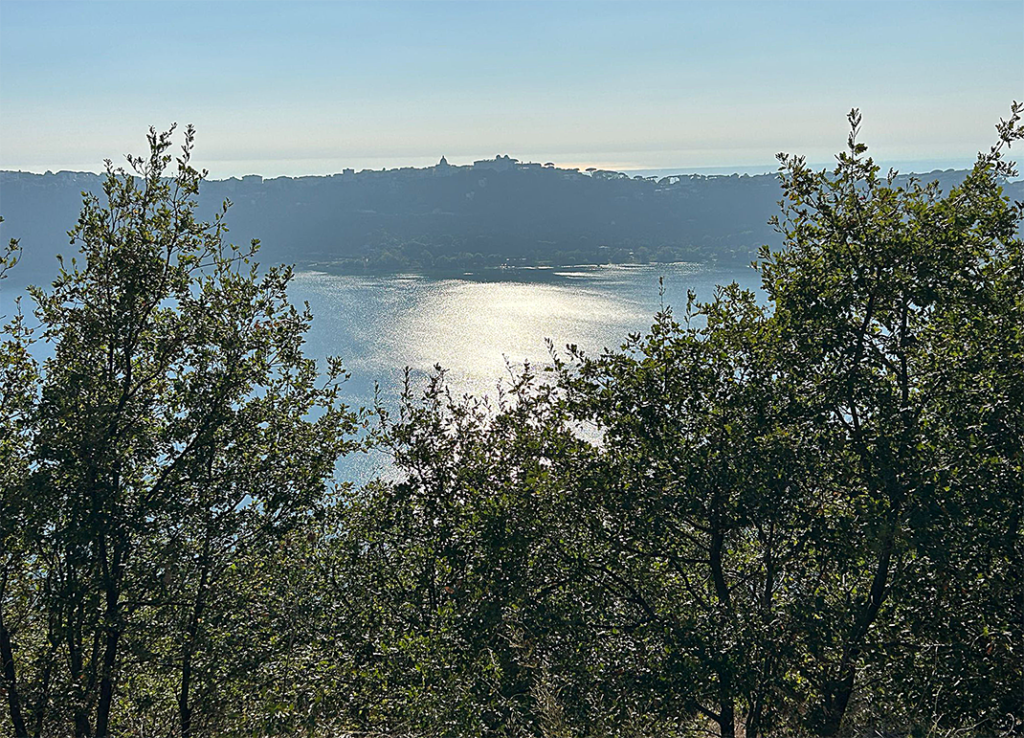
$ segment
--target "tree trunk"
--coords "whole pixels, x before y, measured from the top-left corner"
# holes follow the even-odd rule
[[[43,733],[43,729],[46,717],[46,707],[49,700],[50,688],[54,659],[58,649],[57,636],[53,629],[53,624],[51,620],[48,638],[50,642],[50,648],[45,659],[41,677],[39,693],[34,707],[32,738],[40,738]]]
[[[731,612],[731,598],[725,578],[723,561],[724,555],[725,532],[717,521],[712,528],[709,555],[709,563],[711,571],[714,594],[720,605],[718,619],[722,628],[727,628],[728,612]],[[726,664],[718,670],[720,715],[719,724],[722,738],[735,738],[736,733],[735,718],[735,699],[729,665]]]
[[[895,543],[896,516],[891,514],[888,529],[876,566],[868,599],[863,608],[858,612],[839,666],[838,678],[826,684],[822,694],[821,723],[815,730],[821,736],[833,736],[838,733],[853,692],[857,667],[857,661],[860,657],[864,640],[872,624],[876,619],[887,596],[891,561]]]
[[[106,604],[106,636],[104,640],[103,657],[100,674],[100,688],[96,722],[96,738],[109,738],[109,721],[112,704],[115,670],[120,639],[125,628],[121,615],[120,593],[128,546],[123,538],[115,542],[112,560],[103,575]],[[105,540],[101,538],[101,554],[104,567],[108,566],[106,557],[107,553]]]
[[[96,738],[109,738],[109,718],[112,705],[113,687],[113,676],[118,646],[121,634],[121,628],[115,627],[109,631],[106,638],[101,676],[99,702],[97,708]]]
[[[720,733],[722,738],[736,738],[735,711],[734,701],[731,696],[727,696],[723,695],[721,707],[721,718],[719,722],[720,728]],[[728,690],[729,686],[723,686],[723,692]]]
[[[0,611],[0,661],[2,661],[5,690],[7,694],[10,717],[14,730],[15,738],[29,738],[22,712],[20,696],[17,685],[13,651],[9,632],[3,620],[3,613]]]
[[[830,737],[838,734],[853,691],[855,671],[855,667],[851,664],[846,667],[845,672],[841,678],[828,686],[823,698],[821,722],[816,731],[819,735]]]
[[[181,685],[178,701],[181,738],[192,738],[192,720],[193,714],[190,697],[192,666],[198,635],[199,624],[205,608],[209,583],[210,533],[208,530],[202,556],[202,569],[193,610],[187,627],[182,656]]]
[[[68,655],[69,671],[73,686],[72,690],[75,704],[73,717],[75,738],[91,738],[92,730],[87,708],[86,695],[83,688],[84,680],[84,670],[80,628],[76,628],[77,623],[68,622],[66,626],[66,637],[68,648]],[[69,611],[68,618],[79,617],[81,609],[80,605]]]

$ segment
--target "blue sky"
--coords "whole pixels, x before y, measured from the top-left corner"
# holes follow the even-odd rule
[[[777,151],[805,153],[811,161],[825,161],[845,143],[845,112],[857,105],[864,114],[863,138],[881,161],[963,165],[993,140],[993,125],[1015,99],[1024,98],[1024,1],[969,2],[805,0],[801,2],[416,2],[408,3],[274,2],[1,2],[0,7],[0,169],[99,170],[103,159],[141,150],[148,126],[193,123],[198,129],[197,159],[216,178],[257,172],[266,176],[331,173],[349,166],[357,169],[430,164],[444,154],[455,164],[504,152],[527,160],[633,169],[771,166]]]

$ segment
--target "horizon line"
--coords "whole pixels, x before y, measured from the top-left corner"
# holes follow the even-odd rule
[[[564,172],[577,172],[587,177],[591,169],[595,172],[610,172],[634,176],[713,175],[729,176],[734,174],[753,176],[777,173],[780,167],[778,163],[768,164],[717,165],[648,167],[632,165],[628,166],[616,166],[605,163],[543,163],[509,157],[520,166],[532,165]],[[279,174],[265,175],[251,170],[243,174],[237,173],[226,176],[209,176],[213,173],[208,168],[206,181],[217,182],[235,180],[255,176],[265,180],[339,176],[348,173],[352,174],[398,172],[405,170],[422,171],[437,168],[440,162],[430,165],[409,164],[378,168],[366,167],[359,169],[349,166],[333,172]],[[970,170],[974,161],[961,158],[926,158],[899,160],[875,160],[875,164],[884,169],[894,168],[900,174],[929,174],[937,172]],[[3,172],[44,176],[64,173],[102,175],[106,173],[104,169],[59,169],[35,167],[19,168],[0,167]],[[477,162],[496,161],[492,158],[475,160],[468,163],[448,163],[452,169],[472,169]],[[830,168],[836,165],[834,161],[811,161],[806,164],[813,169]],[[426,157],[410,157],[419,161]],[[921,167],[916,170],[904,167]]]

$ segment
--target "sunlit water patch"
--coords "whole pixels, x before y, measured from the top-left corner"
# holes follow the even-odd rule
[[[565,344],[576,344],[591,355],[620,345],[630,332],[645,332],[659,308],[671,306],[681,315],[690,289],[702,299],[711,299],[716,285],[735,281],[749,290],[759,288],[758,274],[749,269],[718,270],[699,265],[579,267],[555,269],[500,269],[443,279],[417,275],[367,277],[298,272],[289,292],[295,302],[309,301],[314,317],[306,348],[318,360],[330,355],[342,357],[353,378],[344,386],[344,400],[354,408],[372,406],[376,383],[385,406],[396,406],[405,366],[410,368],[415,381],[421,381],[437,364],[445,368],[454,394],[494,395],[498,382],[506,380],[527,361],[540,367],[550,360],[545,338],[564,354]],[[367,480],[383,462],[377,457],[346,460],[342,475],[355,480]],[[0,284],[0,315],[11,312],[13,297],[22,292],[11,279]]]
[[[746,288],[756,289],[760,282],[753,270],[713,270],[697,265],[666,265],[655,267],[578,267],[562,270],[493,270],[449,280],[410,275],[379,277],[343,276],[309,272],[298,274],[290,292],[295,299],[309,301],[315,317],[308,348],[316,356],[341,355],[353,375],[348,394],[355,405],[371,402],[374,382],[379,383],[386,397],[395,397],[405,366],[421,377],[440,364],[447,372],[454,391],[461,393],[492,394],[497,383],[508,376],[508,367],[520,367],[526,360],[536,365],[549,362],[548,338],[559,351],[571,342],[591,353],[619,346],[629,332],[645,331],[660,308],[673,305],[679,313],[685,306],[688,289],[704,299],[712,297],[716,285],[736,280]]]

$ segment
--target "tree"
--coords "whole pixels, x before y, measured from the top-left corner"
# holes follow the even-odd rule
[[[782,156],[783,213],[775,222],[785,239],[782,250],[762,253],[761,272],[767,310],[733,287],[686,313],[685,327],[661,314],[649,335],[594,359],[579,357],[561,373],[571,417],[595,424],[602,444],[574,484],[592,523],[591,576],[633,618],[634,652],[679,654],[654,668],[662,678],[643,687],[660,693],[662,708],[711,719],[722,735],[734,735],[741,721],[748,736],[777,727],[833,736],[852,718],[901,730],[968,727],[990,732],[1021,724],[1021,622],[1022,414],[1024,394],[1024,251],[1018,229],[1022,212],[1003,197],[999,183],[1014,172],[1001,158],[1003,149],[1024,136],[1018,104],[998,127],[1000,139],[959,186],[943,194],[936,184],[897,184],[895,171],[883,178],[857,138],[861,116],[851,111],[849,145],[832,171],[812,172],[799,157]]]
[[[42,336],[53,345],[53,356],[43,363],[38,392],[17,394],[18,382],[6,382],[3,396],[31,398],[3,422],[22,423],[30,447],[16,446],[12,456],[21,473],[4,475],[5,562],[13,550],[20,566],[2,593],[3,627],[15,650],[4,658],[10,715],[16,735],[110,736],[132,708],[173,717],[178,735],[191,736],[199,724],[216,731],[216,695],[224,689],[225,653],[215,651],[209,625],[218,621],[217,608],[241,604],[226,589],[239,583],[229,574],[253,551],[264,549],[316,516],[329,501],[337,457],[351,449],[355,417],[337,399],[344,372],[339,361],[331,359],[323,378],[301,349],[312,316],[288,303],[289,268],[271,268],[261,275],[250,261],[259,244],[241,250],[224,242],[226,204],[211,225],[195,219],[196,197],[204,175],[189,164],[195,132],[188,128],[174,177],[167,177],[172,132],[150,132],[148,157],[128,157],[134,176],[107,163],[103,202],[88,196],[72,236],[81,258],[64,264],[50,291],[33,289]],[[8,334],[8,354],[25,346],[16,329]],[[4,370],[30,376],[5,354]],[[8,521],[17,520],[17,531],[6,530]]]
[[[959,714],[994,723],[1009,713],[1019,722],[1020,650],[1019,577],[1013,585],[1013,561],[1019,559],[1021,509],[1024,487],[1020,461],[1024,304],[1020,211],[1004,198],[999,183],[1014,170],[1001,159],[1003,148],[1024,137],[1020,105],[1014,103],[1011,117],[998,125],[999,142],[979,160],[961,185],[944,194],[915,180],[897,187],[894,171],[884,178],[857,138],[861,117],[852,110],[849,144],[832,172],[810,172],[801,158],[782,156],[784,203],[776,224],[785,237],[785,249],[762,257],[763,284],[774,308],[781,352],[779,369],[802,381],[801,399],[815,423],[808,445],[822,450],[832,498],[823,544],[812,551],[813,595],[818,604],[799,630],[806,657],[799,669],[815,697],[808,719],[811,729],[826,736],[837,733],[856,695],[860,675],[885,673],[898,651],[906,659],[917,647],[937,648],[944,663],[971,640],[999,632],[990,652],[962,659],[953,683],[967,684],[1000,660],[1001,688],[985,677],[987,708]],[[961,581],[967,571],[977,578],[951,597],[937,583]],[[947,624],[938,642],[922,636],[936,619]],[[970,617],[954,600],[963,595],[984,610]]]
[[[28,460],[31,443],[31,420],[38,377],[38,367],[29,349],[32,337],[20,309],[4,326],[4,339],[0,345],[0,568],[0,604],[20,599],[19,584],[25,579],[27,558],[23,534],[27,505],[19,485],[29,470]],[[0,607],[0,674],[7,699],[7,709],[16,735],[27,735],[28,718],[22,706],[15,664],[11,629],[12,619],[19,617],[5,607]],[[20,252],[17,240],[12,240],[0,257],[0,281],[7,278],[9,270],[16,265]],[[7,316],[0,316],[0,320],[7,320]]]
[[[583,570],[618,617],[622,651],[645,655],[631,666],[631,681],[665,720],[712,721],[722,736],[735,736],[741,723],[749,737],[767,733],[782,720],[786,699],[794,600],[791,584],[802,576],[804,552],[808,544],[809,512],[821,499],[815,456],[806,452],[793,428],[801,424],[789,378],[777,372],[775,327],[767,310],[734,285],[720,290],[713,301],[700,305],[691,295],[682,326],[668,310],[660,313],[648,336],[633,335],[621,350],[590,359],[577,353],[572,365],[559,365],[570,415],[599,429],[601,442],[575,484],[579,508],[588,510],[589,560]]]

